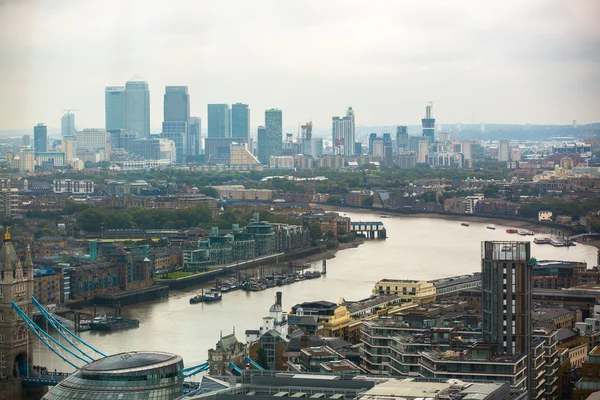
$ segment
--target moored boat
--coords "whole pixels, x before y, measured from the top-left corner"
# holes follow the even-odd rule
[[[318,271],[308,271],[303,274],[306,279],[313,279],[321,277],[321,273]]]
[[[491,230],[495,230],[496,228],[492,226],[487,226],[487,229]]]
[[[518,232],[518,230],[513,228],[508,228],[510,229],[506,229],[506,233],[513,234]]]
[[[222,293],[216,290],[212,290],[204,294],[203,298],[203,302],[207,302],[207,303],[220,301],[222,298]]]
[[[112,331],[132,328],[139,327],[139,320],[134,319],[130,319],[118,317],[113,317],[101,316],[93,319],[90,324],[90,329],[93,331]]]
[[[532,241],[536,244],[551,244],[551,239],[549,238],[536,238]]]
[[[467,223],[461,223],[461,227],[462,226],[468,227],[470,225]]]

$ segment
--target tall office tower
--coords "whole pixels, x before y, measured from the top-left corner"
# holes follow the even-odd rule
[[[498,353],[521,354],[528,356],[527,370],[529,392],[532,393],[532,370],[531,345],[533,324],[532,319],[532,273],[533,265],[530,265],[530,242],[518,242],[484,241],[482,245],[482,338],[485,343],[498,345]]]
[[[507,141],[502,141],[499,143],[498,152],[498,161],[501,162],[506,162],[510,161],[510,149],[509,142]]]
[[[465,160],[470,160],[472,159],[471,146],[472,143],[469,141],[463,141],[462,144],[461,148],[464,159]]]
[[[384,147],[384,143],[382,138],[375,138],[372,143],[372,155],[376,157],[383,158]]]
[[[110,159],[110,148],[108,145],[108,140],[106,132],[104,129],[84,129],[76,133],[76,150],[75,148],[76,157],[84,161],[98,162],[108,160]]]
[[[355,116],[352,107],[349,107],[345,117],[332,117],[332,135],[334,154],[340,154],[346,156],[350,156],[354,155],[355,131]]]
[[[31,146],[31,139],[30,135],[23,135],[22,138],[22,146]]]
[[[392,143],[391,134],[386,132],[387,133],[383,133],[383,140],[384,144],[390,144]]]
[[[163,126],[164,128],[164,123],[180,123],[184,121],[186,130],[183,139],[185,143],[183,155],[183,159],[178,159],[178,162],[182,162],[189,156],[193,156],[194,144],[191,135],[189,134],[190,122],[190,104],[188,90],[188,86],[165,86]],[[165,132],[163,128],[163,133]]]
[[[47,152],[48,148],[47,129],[46,124],[40,123],[34,127],[34,149],[35,153],[40,153]]]
[[[121,86],[111,86],[105,88],[105,128],[107,132],[125,130],[126,100],[125,102],[126,94],[125,87]]]
[[[426,108],[426,113],[425,118],[422,119],[422,136],[427,139],[430,143],[434,142],[435,138],[435,120],[432,116],[432,109],[433,105],[431,101]]]
[[[250,138],[250,110],[248,104],[237,103],[232,105],[231,110],[231,138],[245,138],[247,143]]]
[[[319,157],[323,155],[324,151],[324,139],[322,138],[316,138],[314,139],[313,148],[313,156],[315,157]]]
[[[127,81],[125,88],[125,130],[136,133],[139,138],[150,136],[150,95],[148,85],[148,83],[144,81]]]
[[[75,125],[75,117],[74,113],[70,112],[68,112],[62,116],[61,121],[61,137],[69,136],[73,136],[76,134]]]
[[[198,117],[190,117],[190,123],[188,131],[188,142],[191,147],[191,151],[188,147],[188,154],[194,156],[202,154],[202,149],[201,126],[201,119]]]
[[[74,135],[67,135],[62,138],[61,146],[64,157],[64,162],[67,166],[72,162],[75,157],[76,152],[75,148],[76,136]]]
[[[404,153],[409,150],[408,149],[408,139],[407,126],[397,126],[396,136],[397,148],[397,153],[399,154]]]
[[[267,134],[265,126],[259,126],[257,129],[257,149],[256,153],[257,157],[262,164],[268,165],[270,158],[267,153]]]
[[[304,155],[313,155],[312,136],[312,127],[313,129],[312,121],[310,121],[305,124],[301,126],[301,134],[302,146],[301,153]]]
[[[276,156],[280,154],[282,150],[282,111],[279,109],[270,109],[265,111],[265,123],[262,146],[259,137],[258,150],[259,160],[265,165],[269,164],[270,158],[272,156]]]
[[[229,108],[228,104],[208,104],[208,138],[225,138],[230,137],[230,115]]]
[[[186,136],[187,128],[187,123],[184,121],[173,121],[169,122],[162,122],[162,131],[161,136],[162,138],[171,140],[175,143],[176,151],[176,161],[179,163],[183,163],[188,153],[187,148],[187,134]]]
[[[369,148],[368,153],[369,155],[373,155],[373,150],[374,152],[373,145],[375,140],[377,140],[377,133],[370,133],[369,138]]]
[[[391,142],[386,142],[384,139],[383,144],[383,157],[382,162],[384,166],[389,167],[393,166],[394,162],[393,153],[393,146]]]

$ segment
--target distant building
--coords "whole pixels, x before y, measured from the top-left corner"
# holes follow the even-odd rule
[[[230,113],[228,104],[208,104],[208,138],[227,138],[231,136],[230,131]]]
[[[63,137],[61,143],[61,149],[64,154],[64,162],[67,166],[72,162],[75,157],[76,151],[76,135],[67,135]]]
[[[435,120],[432,115],[432,109],[433,105],[430,103],[426,108],[426,113],[425,118],[422,119],[422,134],[423,138],[429,142],[427,143],[433,143],[435,140]]]
[[[397,154],[403,153],[407,151],[408,149],[408,137],[407,126],[397,126],[396,137],[397,150]]]
[[[426,140],[420,140],[418,143],[418,153],[417,151],[418,157],[418,162],[421,163],[426,163],[427,159],[427,156],[429,152],[429,146],[430,142]]]
[[[52,167],[61,166],[65,166],[65,156],[63,152],[40,152],[35,154],[35,159],[36,165],[41,166],[47,165]]]
[[[75,127],[75,114],[71,112],[68,112],[62,116],[61,121],[61,137],[63,138],[66,136],[74,136],[76,132]]]
[[[125,129],[125,123],[126,103],[125,98],[126,94],[124,86],[111,86],[105,88],[105,128],[107,132],[120,131]]]
[[[150,137],[150,95],[148,85],[148,83],[144,81],[127,81],[125,88],[125,130],[136,133],[138,137]]]
[[[178,163],[183,163],[186,159],[188,153],[187,146],[187,122],[183,121],[171,121],[169,122],[165,121],[162,125],[162,131],[161,136],[162,138],[171,140],[175,143],[176,153],[176,159]]]
[[[236,103],[231,106],[231,138],[243,138],[248,142],[250,138],[250,110],[248,104]]]
[[[305,124],[301,126],[301,139],[302,143],[301,154],[309,156],[314,156],[313,147],[312,131],[313,125],[311,120]]]
[[[546,221],[551,221],[552,219],[552,212],[550,211],[539,211],[538,214],[538,220],[539,222]]]
[[[324,154],[324,142],[323,138],[315,138],[313,142],[313,157],[317,158]]]
[[[192,147],[188,147],[188,155],[196,156],[202,154],[203,146],[202,146],[201,123],[201,119],[198,117],[190,117],[190,123],[188,132],[188,145]]]
[[[256,158],[248,148],[248,143],[238,143],[232,142],[230,145],[230,160],[229,165],[234,166],[252,166],[259,165],[260,161]]]
[[[396,157],[396,164],[400,169],[415,168],[416,166],[416,162],[417,158],[416,154],[415,154],[411,152],[409,153],[398,154]]]
[[[34,152],[37,153],[48,152],[48,147],[47,128],[45,124],[40,123],[34,127]]]
[[[29,135],[23,135],[22,138],[21,143],[22,141],[22,146],[31,146],[31,136]]]
[[[235,139],[230,137],[226,138],[211,138],[209,137],[205,139],[205,153],[204,160],[206,164],[230,164],[230,151],[232,143],[243,144],[245,139],[241,138]]]
[[[110,150],[107,146],[107,137],[105,129],[85,129],[76,133],[76,157],[84,161],[98,162],[108,160],[110,157]]]
[[[5,219],[9,219],[16,215],[17,211],[19,207],[19,190],[15,188],[2,188],[0,191],[0,218]]]
[[[384,279],[376,283],[372,292],[373,296],[391,295],[390,294],[404,297],[414,302],[425,304],[435,301],[436,297],[436,289],[433,283],[426,281],[406,280]]]
[[[270,168],[287,169],[293,169],[294,167],[294,157],[290,156],[272,156],[271,155],[269,164]]]
[[[498,161],[501,162],[506,162],[510,161],[510,146],[508,141],[502,141],[499,143],[498,150]]]
[[[265,127],[258,127],[258,141],[257,150],[258,158],[264,165],[269,164],[271,157],[279,155],[282,150],[282,111],[279,109],[271,109],[265,111]]]
[[[67,179],[61,180],[53,180],[53,193],[61,193],[84,194],[90,194],[94,193],[94,182],[92,181],[75,180]]]
[[[332,137],[334,154],[339,154],[347,156],[351,156],[354,155],[355,131],[355,117],[353,107],[349,107],[345,117],[332,117]]]

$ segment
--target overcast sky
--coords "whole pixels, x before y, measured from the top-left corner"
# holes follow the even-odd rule
[[[434,115],[439,122],[570,124],[574,118],[580,123],[600,122],[600,1],[425,1],[274,1],[83,0],[61,1],[0,0],[0,129],[27,129],[40,122],[57,129],[64,108],[76,109],[77,128],[104,127],[104,86],[121,85],[134,76],[141,76],[149,83],[151,95],[151,123],[154,132],[161,128],[164,85],[189,85],[192,115],[201,116],[206,131],[206,103],[249,103],[253,130],[264,121],[265,108],[282,108],[285,128],[312,119],[317,128],[330,128],[333,115],[343,115],[349,105],[355,109],[357,125],[419,124],[428,101],[434,101]]]

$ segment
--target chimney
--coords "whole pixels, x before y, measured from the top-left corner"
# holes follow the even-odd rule
[[[282,293],[283,292],[280,291],[276,292],[276,304],[282,307]]]

